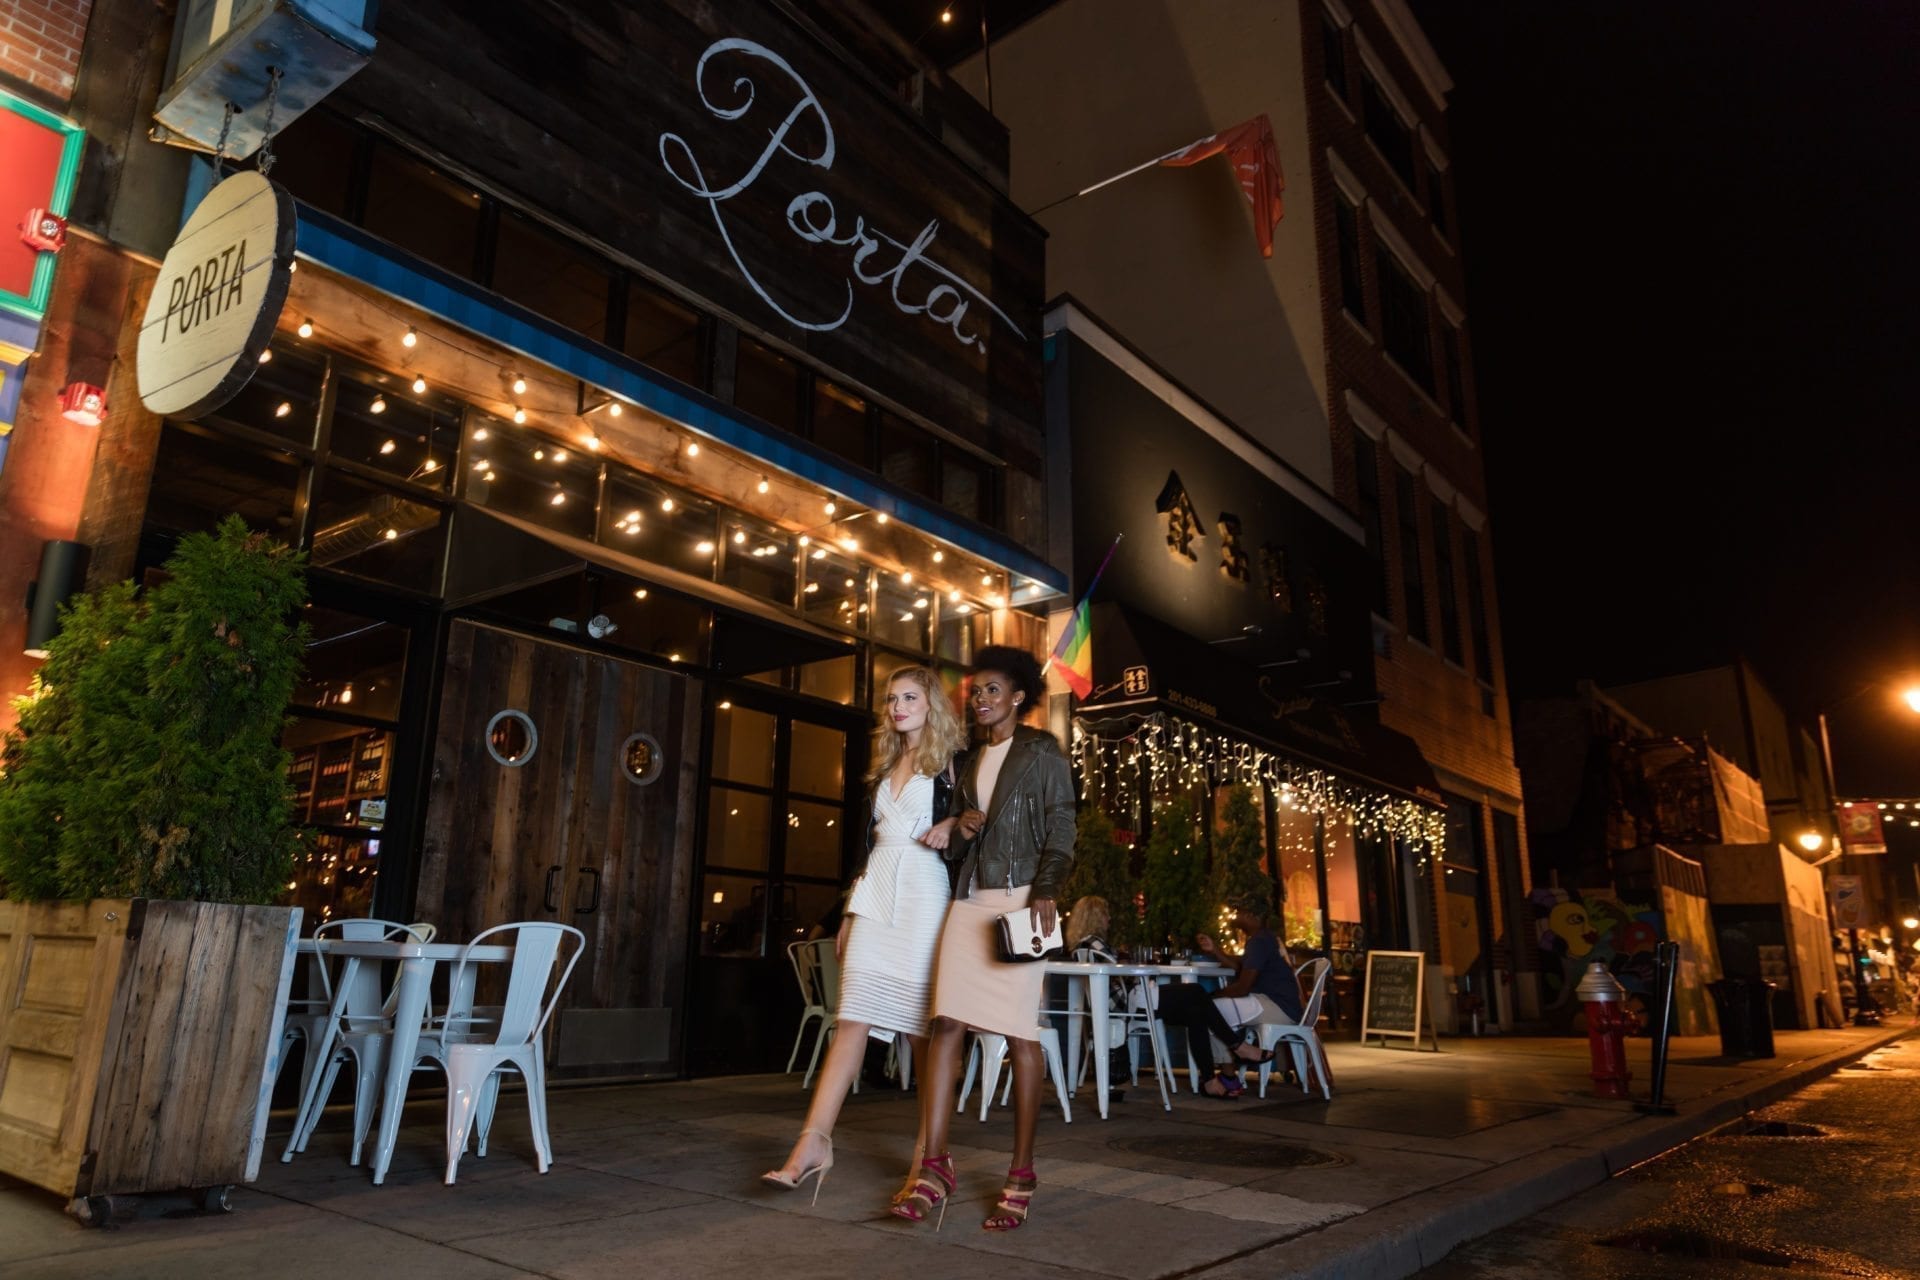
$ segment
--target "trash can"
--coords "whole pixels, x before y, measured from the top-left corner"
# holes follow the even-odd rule
[[[1715,1002],[1718,1016],[1723,1056],[1739,1058],[1769,1058],[1774,1057],[1772,999],[1777,984],[1756,978],[1730,977],[1706,984]]]

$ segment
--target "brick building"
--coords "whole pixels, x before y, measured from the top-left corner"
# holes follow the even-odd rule
[[[1525,895],[1530,887],[1500,639],[1459,230],[1453,211],[1445,105],[1452,83],[1402,0],[1126,4],[1122,22],[1109,4],[1064,0],[993,42],[990,69],[976,56],[958,74],[1010,126],[1012,195],[1048,228],[1048,292],[1070,295],[1133,344],[1183,390],[1355,516],[1365,543],[1375,670],[1332,672],[1316,684],[1363,699],[1377,686],[1379,722],[1416,740],[1447,794],[1449,835],[1438,867],[1419,866],[1418,910],[1405,944],[1427,951],[1436,973],[1433,1005],[1447,1031],[1480,1017],[1508,1027],[1537,1009],[1537,956],[1527,937]],[[1253,245],[1246,202],[1224,169],[1155,167],[1087,195],[1073,192],[1263,113],[1270,120],[1286,174],[1285,213],[1265,261]]]

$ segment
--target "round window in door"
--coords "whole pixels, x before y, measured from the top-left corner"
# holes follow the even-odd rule
[[[658,742],[649,734],[637,731],[625,741],[622,751],[622,768],[629,780],[638,785],[646,785],[655,781],[664,769],[664,755]]]
[[[486,732],[486,746],[489,754],[499,764],[506,767],[521,767],[531,759],[538,747],[537,730],[532,720],[525,712],[513,708],[497,712],[489,721]]]

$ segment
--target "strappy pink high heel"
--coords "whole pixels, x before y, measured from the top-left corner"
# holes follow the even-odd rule
[[[936,1233],[943,1223],[946,1203],[957,1187],[957,1180],[950,1152],[920,1161],[921,1172],[908,1195],[891,1206],[890,1213],[913,1223],[923,1223],[937,1205],[939,1209]]]

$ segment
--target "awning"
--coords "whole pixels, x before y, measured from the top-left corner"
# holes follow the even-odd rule
[[[1142,613],[1112,602],[1092,606],[1095,695],[1081,704],[1080,713],[1092,719],[1111,714],[1163,711],[1247,738],[1253,744],[1422,803],[1443,805],[1438,781],[1417,744],[1409,736],[1349,714],[1345,709],[1294,690],[1288,680],[1231,658],[1221,650]]]

